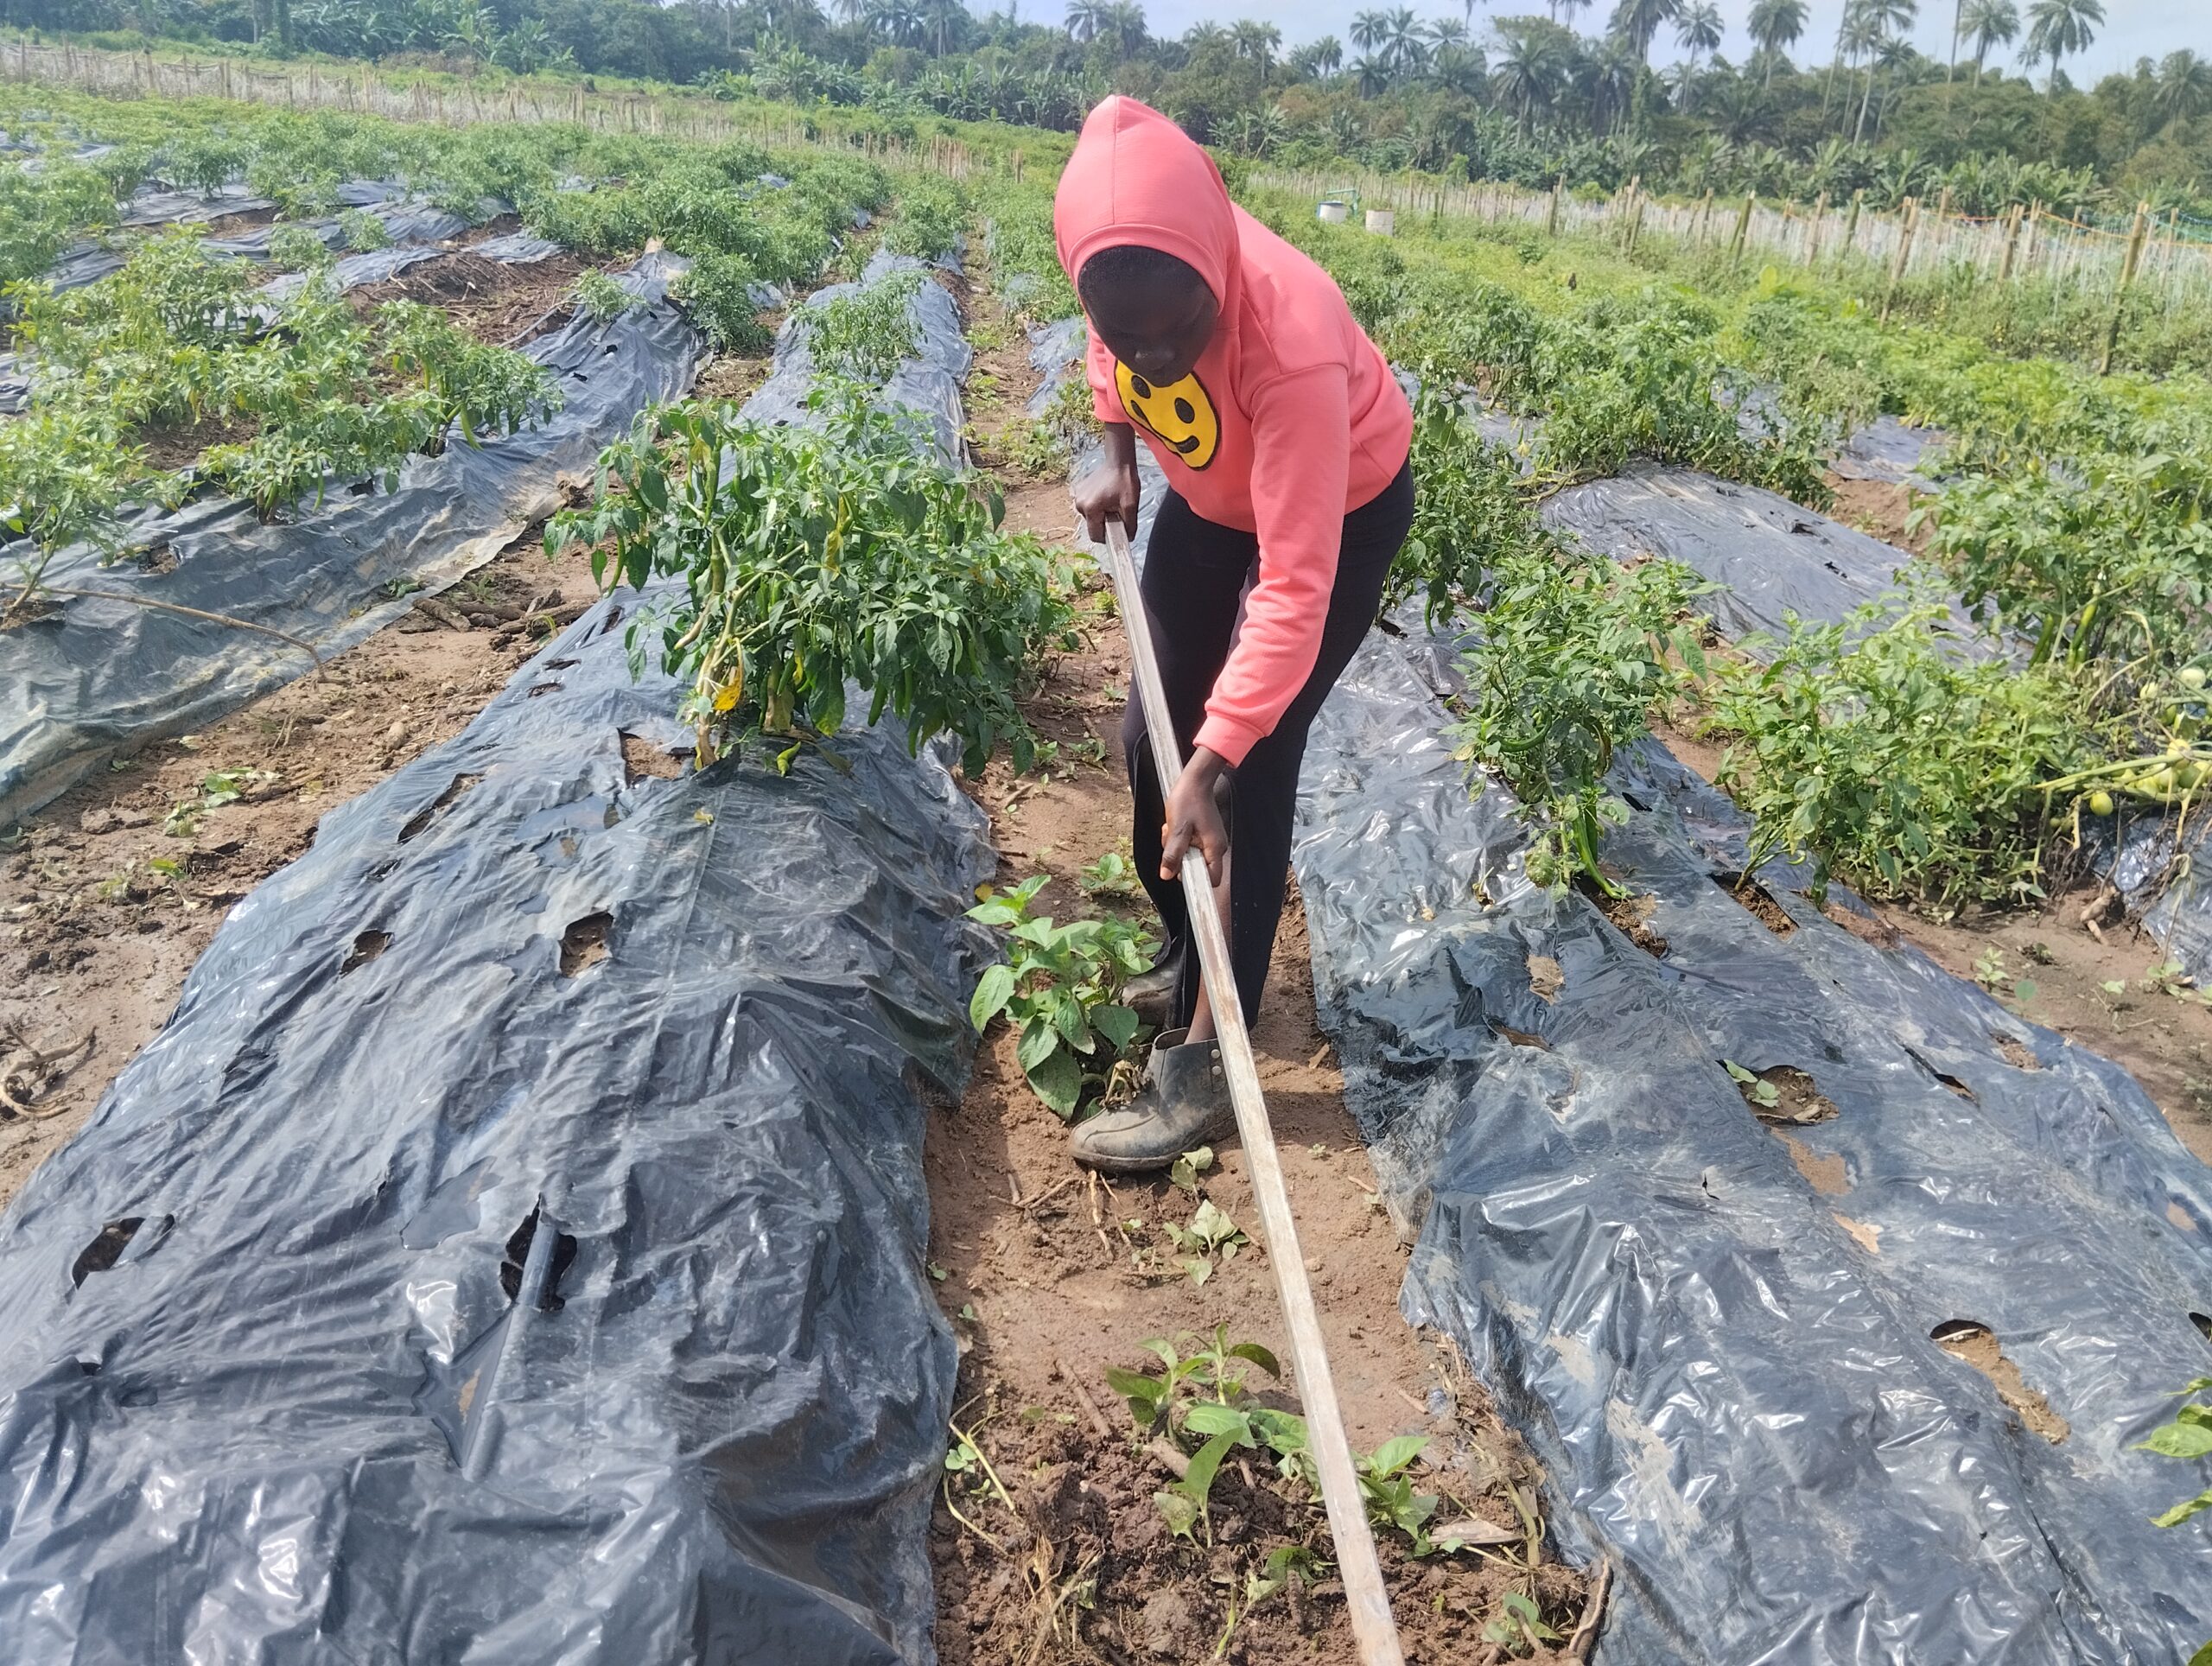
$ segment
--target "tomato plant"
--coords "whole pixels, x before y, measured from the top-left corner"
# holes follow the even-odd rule
[[[1464,715],[1449,733],[1459,742],[1459,757],[1494,770],[1522,804],[1522,814],[1537,828],[1525,861],[1531,881],[1561,892],[1580,877],[1610,895],[1620,890],[1599,867],[1598,847],[1604,826],[1624,821],[1627,809],[1603,784],[1618,751],[1647,731],[1649,713],[1675,686],[1670,654],[1702,663],[1697,626],[1688,613],[1699,588],[1688,569],[1660,561],[1623,569],[1603,557],[1546,544],[1497,560],[1480,614],[1480,643],[1465,659]]]
[[[1971,657],[1945,629],[1947,609],[1924,599],[1893,610],[1871,604],[1850,620],[1826,625],[1794,621],[1778,641],[1744,643],[1745,658],[1717,664],[1704,687],[1708,730],[1726,739],[1719,779],[1754,821],[1747,871],[1778,851],[1810,861],[1822,880],[1832,867],[1872,895],[1951,904],[1965,900],[2020,901],[2040,895],[2039,865],[2048,829],[2044,785],[2097,754],[2082,720],[2078,685],[2060,669],[2021,669],[1998,658]]]

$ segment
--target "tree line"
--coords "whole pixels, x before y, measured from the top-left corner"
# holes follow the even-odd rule
[[[1477,16],[1478,0],[1433,15],[1401,5],[1355,10],[1338,34],[1294,43],[1265,20],[1203,22],[1172,39],[1154,35],[1140,0],[1067,0],[1058,18],[1022,18],[1018,0],[988,16],[944,0],[0,0],[0,18],[18,28],[92,35],[119,30],[264,54],[430,61],[464,71],[616,75],[699,85],[718,94],[867,108],[896,127],[936,115],[1072,129],[1096,99],[1116,90],[1145,98],[1226,152],[1306,169],[1339,164],[1612,190],[1636,178],[1648,188],[1834,200],[1861,190],[1879,206],[1946,191],[1958,211],[1989,214],[2030,201],[2083,218],[2121,213],[2145,197],[2160,212],[2212,212],[2212,60],[2184,47],[2081,87],[2068,76],[2105,22],[2101,0],[1951,0],[1942,57],[1913,46],[1920,0],[1849,0],[1832,39],[1809,40],[1808,0],[1754,0],[1747,23],[1753,49],[1739,62],[1722,55],[1723,23],[1713,0],[1618,0],[1600,23],[1591,0],[1551,0],[1542,13]]]

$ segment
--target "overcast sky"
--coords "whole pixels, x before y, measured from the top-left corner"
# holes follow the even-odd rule
[[[2157,57],[2183,46],[2212,57],[2212,4],[2206,0],[2105,0],[2107,23],[2087,55],[2066,63],[2069,77],[2085,87],[2105,73],[2128,69],[2140,55]],[[1386,0],[1144,0],[1147,20],[1154,35],[1175,35],[1203,19],[1224,22],[1247,16],[1275,22],[1288,46],[1332,33],[1350,48],[1347,27],[1354,10]],[[1808,33],[1793,51],[1800,61],[1827,62],[1844,0],[1811,0]],[[1923,51],[1942,60],[1949,55],[1950,0],[1921,0],[1921,20],[1914,38]],[[1739,62],[1751,49],[1743,26],[1752,0],[1717,0],[1729,30],[1723,54]],[[1490,17],[1545,10],[1536,0],[1476,0],[1472,18],[1479,35]],[[1020,0],[1019,13],[1027,21],[1052,21],[1061,0]],[[1601,28],[1612,0],[1593,0],[1575,19],[1585,32]],[[1662,65],[1681,56],[1669,32],[1663,32],[1652,54]],[[1458,15],[1459,5],[1416,1],[1422,16]],[[977,10],[998,9],[978,0]]]

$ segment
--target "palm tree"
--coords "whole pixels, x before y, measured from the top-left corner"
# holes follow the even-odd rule
[[[1110,0],[1104,11],[1102,31],[1115,41],[1123,59],[1132,57],[1141,52],[1147,41],[1147,28],[1144,11],[1139,0]]]
[[[2048,88],[2054,92],[2062,58],[2083,53],[2094,41],[2095,29],[2106,21],[2101,0],[2032,0],[2028,11],[2029,29],[2022,60],[2031,69],[2039,61],[2048,60],[2052,67]]]
[[[1765,85],[1770,86],[1774,61],[1802,36],[1809,10],[1805,0],[1755,0],[1750,10],[1747,29],[1751,38],[1766,56]]]
[[[1354,13],[1348,32],[1353,45],[1367,54],[1374,55],[1388,38],[1389,21],[1384,12],[1376,10],[1364,10]]]
[[[1275,24],[1243,18],[1231,24],[1229,31],[1232,48],[1236,56],[1251,60],[1259,66],[1262,86],[1266,84],[1268,73],[1281,44],[1281,31]]]
[[[1226,50],[1231,42],[1229,31],[1221,24],[1210,21],[1201,21],[1185,31],[1180,41],[1189,59],[1192,60]]]
[[[2009,44],[2018,37],[2020,18],[2012,0],[1967,0],[1963,23],[1967,38],[1974,43],[1976,86],[1982,79],[1986,57],[1993,46]]]
[[[1070,37],[1077,41],[1087,43],[1095,39],[1106,22],[1109,0],[1067,0],[1065,13],[1065,29]],[[865,7],[866,0],[860,2]]]
[[[1432,21],[1421,26],[1421,30],[1434,48],[1440,50],[1450,47],[1465,47],[1470,41],[1470,27],[1467,22],[1446,17]]]
[[[1572,29],[1573,19],[1573,14],[1578,10],[1586,10],[1593,3],[1593,0],[1552,0],[1554,16],[1563,12],[1566,16],[1560,20]]]
[[[2193,51],[2184,49],[2169,53],[2160,63],[2153,99],[2156,110],[2164,123],[2187,122],[2212,108],[2212,66]]]
[[[1420,68],[1426,62],[1427,52],[1421,24],[1412,7],[1397,7],[1383,14],[1385,29],[1383,51],[1394,71],[1401,73]]]
[[[1363,54],[1352,61],[1349,70],[1362,97],[1377,96],[1388,90],[1391,79],[1388,65],[1376,54]]]
[[[1866,61],[1866,80],[1854,135],[1854,143],[1862,139],[1877,71],[1885,48],[1903,35],[1916,17],[1917,0],[1848,0],[1846,11],[1846,45],[1854,58],[1864,56]]]
[[[1343,47],[1334,35],[1325,35],[1318,40],[1294,49],[1287,61],[1298,73],[1313,74],[1319,79],[1325,79],[1341,67],[1343,61]]]
[[[1451,42],[1436,48],[1430,64],[1430,78],[1437,86],[1472,98],[1478,95],[1487,78],[1487,65],[1483,52],[1465,42]]]
[[[1723,38],[1723,23],[1718,9],[1712,0],[1686,0],[1675,17],[1677,42],[1688,52],[1688,68],[1694,76],[1700,54],[1717,50]]]
[[[1618,0],[1609,21],[1609,31],[1628,41],[1639,59],[1648,59],[1650,46],[1661,25],[1679,16],[1683,0]]]
[[[1526,20],[1502,20],[1496,28],[1505,49],[1492,72],[1492,82],[1501,103],[1514,105],[1517,112],[1518,132],[1525,139],[1536,112],[1550,108],[1565,78],[1568,64],[1556,34],[1542,27],[1514,27]]]

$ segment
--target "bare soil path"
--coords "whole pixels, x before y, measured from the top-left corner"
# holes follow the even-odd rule
[[[1211,1548],[1173,1536],[1151,1496],[1174,1478],[1106,1383],[1107,1368],[1155,1365],[1145,1341],[1226,1335],[1286,1352],[1280,1306],[1264,1252],[1249,1248],[1198,1282],[1179,1264],[1166,1227],[1188,1223],[1202,1199],[1257,1230],[1248,1174],[1233,1139],[1188,1189],[1161,1179],[1105,1186],[1071,1162],[1064,1123],[1027,1089],[1003,1024],[988,1033],[965,1099],[932,1122],[924,1161],[932,1199],[931,1266],[962,1347],[960,1425],[988,1454],[1014,1507],[965,1473],[947,1478],[931,1546],[939,1582],[938,1648],[944,1663],[1351,1660],[1354,1651],[1340,1591],[1325,1574],[1248,1603],[1247,1580],[1274,1547],[1304,1543],[1327,1555],[1326,1526],[1303,1489],[1279,1482],[1259,1453],[1225,1466],[1213,1491]],[[1415,1484],[1442,1497],[1434,1522],[1478,1519],[1494,1547],[1415,1559],[1402,1532],[1379,1535],[1409,1660],[1468,1663],[1510,1657],[1484,1635],[1508,1592],[1528,1595],[1564,1639],[1589,1602],[1586,1576],[1551,1561],[1541,1544],[1535,1468],[1446,1343],[1408,1326],[1396,1306],[1408,1254],[1382,1208],[1332,1052],[1316,1027],[1305,920],[1294,894],[1255,1045],[1351,1439],[1364,1453],[1402,1434],[1427,1437]],[[1084,866],[1127,845],[1128,798],[1118,732],[1128,678],[1126,650],[1102,580],[1088,598],[1085,647],[1057,661],[1026,706],[1040,735],[1059,748],[1042,776],[1015,777],[1000,762],[969,787],[991,814],[1001,886],[1041,873],[1052,880],[1036,906],[1063,919],[1081,912],[1149,913],[1141,899],[1085,898],[1075,881]],[[999,453],[990,443],[1036,384],[1020,333],[1004,328],[981,281],[969,297],[982,372],[970,419],[988,464]],[[1059,542],[1073,531],[1065,483],[1025,480],[1007,469],[1007,525]],[[1295,1409],[1295,1383],[1253,1380]],[[1523,1660],[1567,1658],[1541,1642]]]

